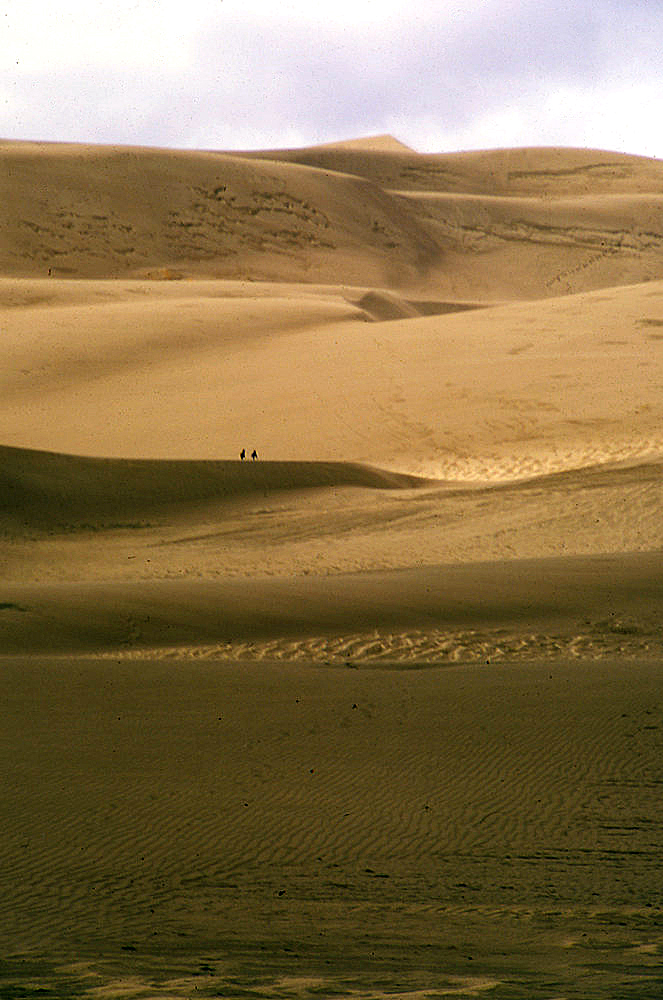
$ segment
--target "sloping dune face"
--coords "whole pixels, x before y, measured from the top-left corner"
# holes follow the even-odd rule
[[[9,210],[0,247],[0,268],[12,274],[100,277],[199,275],[221,277],[390,283],[399,280],[411,281],[426,273],[440,255],[437,243],[406,204],[367,179],[283,162],[253,160],[215,153],[192,153],[139,149],[44,146],[19,143],[0,146],[3,164],[0,196]]]
[[[0,411],[5,445],[119,458],[236,459],[243,446],[270,460],[363,462],[426,478],[495,482],[601,463],[658,455],[662,444],[663,402],[660,386],[663,316],[663,284],[658,282],[554,299],[421,316],[416,305],[392,294],[347,288],[263,289],[212,282],[65,282],[0,282],[0,299],[16,302],[19,287],[25,304],[7,305],[2,311],[4,362]]]
[[[392,194],[403,198],[412,214],[440,247],[442,268],[435,268],[435,282],[461,296],[492,298],[556,295],[659,277],[663,227],[663,166],[657,160],[591,150],[540,148],[432,155],[421,155],[405,148],[378,142],[279,151],[279,159],[363,177]]]
[[[1,143],[0,196],[7,212],[0,241],[0,267],[4,273],[25,276],[145,277],[194,276],[334,282],[412,287],[437,294],[486,299],[556,295],[663,277],[660,264],[663,241],[663,167],[657,160],[585,150],[529,149],[460,154],[420,155],[386,136],[373,140],[334,144],[313,149],[239,154],[21,143]]]
[[[663,723],[659,676],[663,655],[663,166],[656,161],[588,150],[528,149],[421,156],[387,135],[310,149],[238,154],[12,143],[0,144],[0,667],[0,771],[0,996],[162,1000],[195,996],[430,1000],[441,997],[661,997],[663,906],[661,867]]]

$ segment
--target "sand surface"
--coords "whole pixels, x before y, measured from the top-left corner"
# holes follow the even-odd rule
[[[56,660],[36,657],[4,661],[3,741],[12,760],[1,823],[4,853],[0,914],[5,936],[2,970],[9,996],[124,997],[496,996],[501,997],[660,997],[663,920],[660,905],[661,758],[663,729],[659,663],[613,658],[596,664],[568,662],[357,670],[268,663]]]
[[[1,142],[0,195],[7,211],[0,237],[0,608],[2,791],[0,806],[0,994],[9,998],[337,997],[659,998],[663,990],[662,806],[663,667],[663,168],[658,161],[590,150],[532,149],[421,156],[388,136],[309,149],[239,154]]]

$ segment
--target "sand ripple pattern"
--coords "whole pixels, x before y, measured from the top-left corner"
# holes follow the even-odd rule
[[[54,661],[32,657],[3,662],[2,728],[6,779],[0,811],[0,996],[163,1000],[200,996],[298,999],[313,996],[379,1000],[391,996],[433,1000],[440,996],[532,997],[659,997],[663,919],[660,851],[663,732],[659,661],[598,663],[588,670],[566,663],[408,671],[319,669],[284,663],[251,670],[233,663]],[[552,963],[558,989],[550,990]]]
[[[242,641],[153,649],[132,648],[105,654],[111,658],[136,659],[190,658],[235,661],[259,661],[298,662],[329,665],[371,666],[398,665],[417,667],[431,664],[512,661],[560,657],[581,660],[597,660],[617,656],[621,658],[659,656],[663,655],[663,633],[652,624],[619,619],[598,622],[586,631],[569,634],[516,633],[505,630],[417,630],[389,633],[375,630],[368,633]]]

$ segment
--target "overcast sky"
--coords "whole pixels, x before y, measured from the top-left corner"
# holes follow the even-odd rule
[[[557,145],[591,147],[663,157],[663,0],[384,0],[112,0],[3,0],[0,28],[0,135],[4,138],[134,144],[213,149],[248,149],[307,145],[388,132],[421,152],[533,145]]]

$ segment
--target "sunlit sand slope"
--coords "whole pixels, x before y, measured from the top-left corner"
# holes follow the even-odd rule
[[[286,163],[252,161],[225,154],[136,148],[0,143],[0,197],[7,213],[0,241],[0,271],[8,274],[118,277],[152,274],[157,277],[175,277],[190,273],[210,276],[401,283],[423,277],[439,258],[439,247],[406,204],[368,180]]]
[[[590,185],[588,194],[574,196],[502,196],[453,193],[403,192],[416,215],[445,250],[445,274],[447,286],[460,296],[540,298],[659,278],[663,238],[663,193],[596,194]]]
[[[124,284],[115,297],[77,303],[66,299],[58,305],[48,301],[50,282],[28,282],[24,295],[32,304],[41,283],[45,304],[7,305],[1,309],[3,356],[0,403],[3,445],[117,458],[237,459],[243,446],[269,460],[360,462],[432,478],[496,481],[662,453],[663,397],[660,390],[663,341],[663,284],[655,282],[539,302],[515,303],[435,316],[418,316],[373,323],[360,303],[390,310],[394,301],[359,289],[313,288],[299,297],[291,285],[281,296],[234,285],[227,295],[221,282],[196,283],[186,295],[186,283],[176,283],[182,295],[160,294],[160,283]],[[106,282],[93,285],[103,297]],[[23,283],[14,282],[15,297]]]

